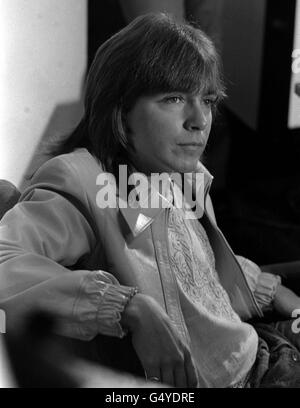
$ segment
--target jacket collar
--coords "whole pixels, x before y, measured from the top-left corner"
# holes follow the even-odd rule
[[[184,192],[189,191],[190,193],[183,196],[181,187],[178,183],[178,180],[172,178],[173,182],[169,183],[170,188],[165,191],[159,191],[153,187],[139,188],[139,201],[134,200],[135,195],[129,195],[128,198],[123,195],[121,190],[119,190],[119,209],[127,224],[133,236],[136,237],[148,227],[162,211],[173,206],[184,203],[185,211],[189,211],[190,218],[201,218],[205,210],[205,200],[213,180],[213,177],[203,164],[199,161],[195,172],[187,177],[185,177],[185,187]],[[196,197],[196,217],[191,209],[194,203],[189,200],[191,193]],[[157,204],[154,208],[149,204],[153,202]],[[144,176],[148,181],[148,177]],[[150,182],[146,185],[150,186]]]

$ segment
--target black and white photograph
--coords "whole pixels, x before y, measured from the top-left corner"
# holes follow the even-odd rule
[[[203,395],[199,389],[258,388],[300,388],[300,0],[0,0],[0,388],[93,388],[101,391],[99,403],[106,405],[199,404]]]

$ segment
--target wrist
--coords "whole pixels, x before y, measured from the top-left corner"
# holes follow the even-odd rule
[[[134,295],[128,302],[122,313],[120,322],[124,330],[128,331],[129,332],[133,332],[135,328],[139,326],[142,316],[142,306],[145,302],[145,295],[139,293],[135,293]]]

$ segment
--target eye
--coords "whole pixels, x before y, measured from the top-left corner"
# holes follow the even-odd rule
[[[205,105],[212,107],[216,105],[218,100],[218,97],[216,96],[207,96],[209,97],[204,97],[203,101]]]
[[[163,100],[165,103],[174,104],[179,104],[179,103],[184,101],[184,98],[182,96],[178,95],[173,95],[175,96],[168,96],[163,99]]]

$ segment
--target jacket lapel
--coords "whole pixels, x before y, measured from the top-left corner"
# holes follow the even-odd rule
[[[201,218],[204,213],[204,207],[205,199],[213,179],[213,177],[199,160],[195,173],[188,175],[185,179],[185,193],[187,189],[189,194],[182,195],[182,187],[176,178],[172,179],[174,183],[170,182],[171,191],[164,191],[162,195],[149,181],[147,191],[142,191],[139,188],[140,196],[147,197],[147,203],[145,200],[132,202],[122,193],[122,189],[119,189],[119,209],[127,224],[133,236],[136,237],[147,228],[148,228],[163,210],[173,205],[183,202],[186,210],[190,218]],[[197,199],[197,210],[196,215],[192,210],[195,203],[190,199],[193,197]],[[153,202],[159,204],[155,207],[151,206]],[[202,177],[197,177],[197,175],[202,175]],[[199,183],[200,178],[203,182]]]

